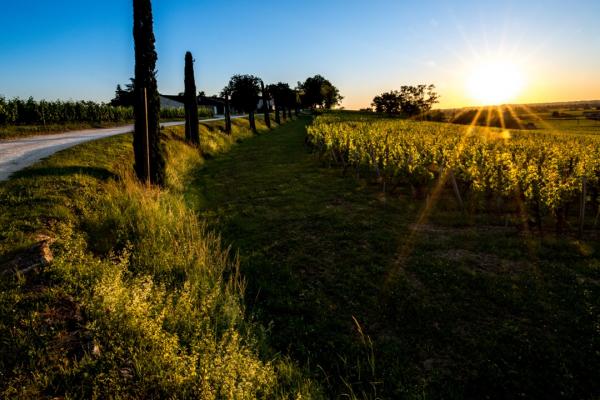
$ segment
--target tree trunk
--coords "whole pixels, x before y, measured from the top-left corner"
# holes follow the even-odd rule
[[[261,82],[261,88],[262,94],[263,106],[264,118],[266,126],[270,129],[271,128],[270,113],[269,107],[268,104],[268,96],[265,90],[264,83]]]
[[[275,106],[275,122],[279,125],[281,125],[280,110],[279,106],[277,103]]]
[[[251,129],[253,133],[257,133],[257,131],[255,121],[255,115],[254,111],[252,111],[249,113],[249,117],[250,129]]]
[[[193,64],[194,61],[191,52],[187,52],[185,58],[185,104],[186,126],[186,140],[195,145],[200,145],[199,129],[198,106],[198,101],[196,95],[196,88]]]
[[[229,97],[227,94],[225,97],[225,107],[224,111],[225,123],[225,131],[228,135],[232,133],[231,112],[230,107]]]
[[[165,182],[165,161],[163,147],[160,138],[160,128],[159,124],[160,110],[160,100],[157,85],[155,69],[157,58],[153,28],[151,0],[134,0],[134,22],[133,33],[135,45],[135,83],[134,87],[135,95],[135,129],[134,140],[135,172],[140,181],[162,186]]]

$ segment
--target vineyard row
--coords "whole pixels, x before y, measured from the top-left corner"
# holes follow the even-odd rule
[[[564,134],[547,131],[512,131],[479,127],[470,127],[448,124],[381,119],[347,114],[326,114],[318,117],[308,129],[308,139],[323,156],[347,169],[369,170],[389,188],[407,184],[418,190],[428,190],[441,179],[451,179],[462,193],[476,199],[496,198],[501,203],[515,203],[539,224],[545,215],[556,216],[558,225],[564,223],[570,210],[591,204],[598,212],[600,181],[600,140],[597,136]]]

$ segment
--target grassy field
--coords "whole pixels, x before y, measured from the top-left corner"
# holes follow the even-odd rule
[[[55,124],[43,126],[44,125],[14,125],[0,126],[0,140],[12,139],[17,138],[38,135],[54,134],[87,129],[94,129],[109,128],[133,124],[133,121],[122,121],[117,123],[110,122],[96,123],[77,123]],[[183,118],[169,118],[162,121],[183,121]],[[202,119],[210,119],[213,117],[200,118]]]
[[[392,196],[383,196],[379,187],[346,175],[320,162],[303,143],[309,118],[289,124],[274,135],[256,137],[205,164],[188,190],[187,200],[223,235],[224,241],[240,251],[241,270],[248,283],[246,299],[250,311],[268,328],[273,345],[282,352],[302,361],[326,387],[331,398],[343,395],[359,398],[596,398],[600,393],[597,367],[600,363],[598,321],[600,264],[597,237],[588,237],[588,241],[531,234],[506,225],[498,216],[482,214],[466,217],[458,211],[452,192],[444,192],[435,208],[413,197],[409,189]]]
[[[524,114],[520,114],[519,117],[526,123],[530,122],[536,125],[538,128],[578,134],[589,134],[600,135],[600,121],[591,120],[584,117],[583,115],[583,111],[573,111],[566,109],[555,110],[565,116],[558,118],[552,116],[552,112],[536,112]]]
[[[125,122],[113,123],[109,122],[103,123],[74,123],[50,125],[18,125],[0,126],[0,140],[10,139],[29,136],[61,133],[78,130],[91,129],[108,128],[125,125],[129,123],[133,123],[133,121]]]
[[[219,236],[213,232],[185,205],[182,190],[188,186],[190,173],[200,168],[204,160],[199,151],[183,143],[183,127],[165,130],[168,149],[168,190],[160,191],[140,186],[131,176],[131,135],[123,135],[66,150],[19,173],[9,181],[0,184],[0,265],[31,245],[39,233],[53,237],[54,262],[48,267],[33,272],[14,274],[5,268],[0,275],[0,398],[193,398],[211,399],[298,398],[320,398],[319,389],[288,358],[275,354],[269,347],[264,330],[246,315],[243,297],[245,284],[239,273],[237,259],[221,243]],[[251,137],[247,120],[235,120],[233,136],[223,136],[221,123],[210,123],[202,126],[202,151],[205,157],[212,157]]]
[[[223,136],[220,122],[202,126],[203,156],[182,142],[183,128],[167,129],[169,155],[168,189],[160,192],[139,186],[131,177],[131,136],[125,135],[68,149],[20,173],[8,182],[0,183],[0,263],[31,244],[37,233],[55,237],[55,261],[50,267],[27,275],[2,274],[0,280],[0,373],[0,396],[6,398],[295,398],[457,398],[598,398],[600,267],[598,237],[590,233],[584,240],[523,232],[492,213],[465,216],[458,209],[451,191],[444,191],[437,205],[415,198],[408,187],[384,196],[378,186],[327,166],[304,143],[308,116],[268,132],[261,124],[259,136],[249,134],[246,121],[237,120],[233,137]]]

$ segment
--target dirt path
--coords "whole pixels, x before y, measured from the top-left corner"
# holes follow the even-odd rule
[[[32,165],[38,161],[60,151],[82,143],[117,135],[129,133],[133,131],[133,125],[126,125],[126,126],[104,129],[90,129],[50,135],[42,135],[4,141],[0,141],[0,181],[6,180],[14,173],[27,167]],[[170,122],[162,123],[161,126],[165,127],[183,125],[184,121]],[[223,117],[202,120],[201,122],[208,122],[222,120]],[[242,116],[232,117],[233,118],[242,118]]]

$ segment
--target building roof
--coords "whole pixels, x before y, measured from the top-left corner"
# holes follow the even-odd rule
[[[180,98],[176,96],[170,96],[160,95],[160,104],[162,108],[179,108],[184,107],[184,105],[183,98]]]
[[[225,104],[225,100],[221,98],[217,97],[198,96],[198,104],[208,106],[219,106]],[[160,96],[169,100],[177,102],[183,104],[185,103],[184,96],[182,95],[169,95],[161,94]]]
[[[199,95],[198,100],[199,105],[221,106],[225,104],[225,100],[222,98],[214,97],[200,96]]]

